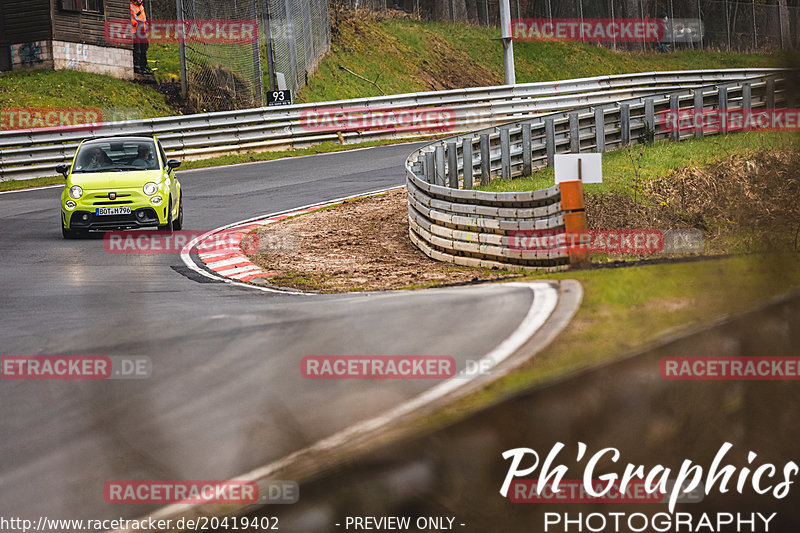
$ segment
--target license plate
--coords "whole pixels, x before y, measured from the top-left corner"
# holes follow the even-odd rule
[[[131,208],[128,206],[116,206],[112,207],[100,207],[96,208],[96,216],[119,215],[131,214]]]

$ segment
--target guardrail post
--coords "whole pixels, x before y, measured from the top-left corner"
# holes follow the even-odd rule
[[[510,157],[510,133],[508,128],[503,128],[500,130],[501,152],[501,175],[503,180],[508,180],[511,178]]]
[[[745,110],[750,110],[752,107],[752,87],[750,82],[746,82],[742,84],[742,108]]]
[[[585,209],[585,203],[582,180],[573,180],[569,181],[563,181],[558,185],[561,197],[561,204],[562,216],[566,233],[574,238],[568,238],[566,242],[570,243],[569,252],[570,266],[574,268],[584,268],[590,266],[590,258],[585,248],[580,245],[584,243],[584,236],[587,232],[587,223]],[[577,240],[573,237],[577,235]]]
[[[554,118],[545,118],[545,142],[547,161],[547,166],[551,168],[554,164],[555,146]]]
[[[448,185],[450,188],[459,189],[457,157],[457,145],[454,141],[447,144],[448,170],[449,183]]]
[[[679,121],[680,106],[679,95],[671,95],[669,99],[670,104],[670,116],[672,123],[672,131],[670,131],[670,139],[678,143],[680,140],[680,119]],[[670,124],[667,120],[667,126]]]
[[[432,150],[425,153],[425,163],[424,168],[425,172],[425,176],[427,183],[434,184],[435,182],[435,154]]]
[[[464,189],[469,189],[473,188],[473,173],[472,142],[472,138],[464,138],[462,141],[462,153],[464,185]]]
[[[702,127],[697,126],[696,115],[703,113],[704,105],[704,97],[702,89],[693,89],[693,103],[694,115],[692,118],[694,125],[694,137],[697,138],[703,137],[703,131]]]
[[[645,126],[647,131],[654,133],[655,129],[654,98],[646,98],[645,101]]]
[[[769,109],[773,109],[775,105],[775,78],[771,77],[767,78],[765,88],[766,93],[765,96],[765,107]]]
[[[570,113],[569,116],[570,145],[570,151],[573,153],[580,153],[580,141],[579,118],[578,113]]]
[[[622,103],[620,106],[620,123],[621,141],[623,146],[630,143],[631,128],[630,121],[630,104],[626,103]]]
[[[526,123],[522,125],[522,138],[523,160],[523,176],[532,176],[531,129],[531,123]]]
[[[481,163],[481,185],[485,186],[489,184],[490,180],[491,163],[490,158],[490,139],[488,134],[480,134],[480,149],[481,155],[480,159]]]
[[[444,145],[438,145],[435,149],[436,168],[435,175],[435,185],[445,186],[445,160]]]
[[[595,135],[596,151],[600,153],[605,152],[605,119],[604,108],[602,107],[596,107],[594,111],[595,125]]]
[[[720,116],[720,132],[724,134],[728,133],[727,112],[728,104],[727,91],[728,93],[727,87],[723,86],[718,86],[718,109]]]

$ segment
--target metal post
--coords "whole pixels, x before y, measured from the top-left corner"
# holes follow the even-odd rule
[[[580,138],[579,121],[579,117],[577,113],[570,113],[569,116],[570,144],[570,151],[573,153],[580,153]]]
[[[256,108],[264,105],[263,83],[263,79],[260,54],[260,48],[258,36],[258,34],[252,44],[252,49],[254,68],[254,99],[257,104]],[[258,10],[257,5],[257,0],[252,0],[253,18],[256,18]]]
[[[274,61],[274,44],[271,29],[269,0],[263,0],[263,7],[261,20],[264,30],[266,49],[268,72],[269,86],[269,90],[273,91],[277,90],[277,79],[275,74]]]
[[[545,143],[547,163],[548,168],[554,166],[555,144],[554,121],[553,118],[545,118]]]
[[[503,180],[508,180],[511,178],[510,157],[510,133],[508,128],[504,128],[500,130],[501,152],[501,175]]]
[[[444,145],[438,145],[435,149],[435,185],[445,186],[445,160]]]
[[[654,131],[655,127],[654,98],[646,98],[645,101],[645,123],[647,131]]]
[[[595,143],[597,152],[601,153],[605,152],[605,117],[604,108],[602,107],[596,107],[594,111],[595,125]]]
[[[464,189],[471,189],[473,186],[473,175],[472,142],[472,138],[464,138],[462,141],[462,150],[463,172]]]
[[[435,154],[433,151],[425,152],[425,166],[424,166],[426,181],[431,184],[435,184]]]
[[[745,110],[750,110],[752,107],[752,87],[750,82],[746,82],[742,84],[742,108]]]
[[[185,100],[188,94],[188,90],[187,71],[186,64],[185,45],[182,39],[179,42],[180,80],[182,98]],[[176,0],[177,20],[183,22],[183,11],[182,0]]]
[[[631,131],[630,122],[630,104],[626,103],[622,103],[620,106],[620,125],[621,139],[622,145],[628,145],[630,142],[630,135]]]
[[[768,109],[774,109],[775,105],[775,78],[770,77],[766,79],[765,96],[765,107]]]
[[[702,113],[704,106],[704,98],[702,89],[694,89],[693,91],[694,113]],[[703,130],[701,126],[695,125],[694,130],[694,137],[699,138],[703,136]],[[697,120],[694,120],[695,124],[697,124]]]
[[[531,123],[526,123],[522,125],[523,173],[524,176],[532,176],[532,164],[531,141]]]
[[[730,51],[731,46],[730,33],[730,27],[728,7],[728,0],[725,0],[724,4],[725,18],[724,16],[726,28],[727,47],[727,51]]]
[[[756,21],[755,0],[751,0],[751,12],[752,20],[753,42],[753,50],[756,51],[758,50],[757,28]]]
[[[679,95],[671,95],[669,100],[670,102],[670,113],[673,119],[673,130],[670,134],[671,139],[676,142],[680,141],[680,122],[678,119],[680,103],[679,102]]]
[[[489,184],[490,180],[491,165],[490,158],[490,140],[488,134],[480,134],[480,149],[481,155],[480,159],[481,165],[481,185],[485,186]]]
[[[703,49],[704,47],[704,28],[702,19],[702,15],[700,3],[700,0],[696,0],[696,16],[699,22],[701,30],[703,29],[700,36],[700,48]]]
[[[721,133],[726,134],[728,130],[728,123],[726,115],[727,110],[728,106],[727,97],[727,87],[722,86],[718,88],[718,108],[720,115],[720,129]]]
[[[449,142],[447,145],[448,171],[448,175],[449,181],[448,185],[450,188],[457,189],[459,188],[457,156],[457,144],[454,142]]]
[[[513,42],[511,38],[511,25],[509,0],[500,0],[500,19],[502,35],[501,41],[503,46],[505,78],[505,85],[515,85],[515,69],[513,51]]]

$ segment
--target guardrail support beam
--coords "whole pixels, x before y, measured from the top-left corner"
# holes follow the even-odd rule
[[[449,181],[448,186],[455,189],[459,189],[458,171],[457,160],[458,162],[457,153],[457,145],[454,141],[447,144],[448,172]]]
[[[775,107],[775,78],[769,77],[766,81],[765,92],[766,90],[765,99],[765,108],[771,109]]]
[[[472,138],[464,138],[462,142],[463,179],[464,185],[464,189],[473,189],[473,167]]]
[[[445,186],[445,160],[444,145],[438,145],[435,149],[435,169],[435,185]]]
[[[748,110],[752,109],[752,88],[751,83],[747,82],[742,84],[742,105],[743,109]]]
[[[595,137],[596,151],[599,153],[605,153],[605,111],[603,107],[598,107],[594,109],[595,121]]]
[[[702,113],[704,108],[704,95],[702,89],[693,89],[693,108],[695,114]],[[703,131],[702,127],[694,126],[694,137],[697,138],[703,137]],[[694,121],[696,125],[697,121]]]
[[[620,128],[621,142],[623,146],[630,144],[631,137],[630,112],[630,104],[626,103],[622,103],[620,106]]]
[[[570,151],[573,153],[580,153],[580,140],[579,117],[578,113],[569,113]]]
[[[555,143],[554,118],[545,118],[545,143],[547,162],[547,167],[551,167],[554,165]]]
[[[507,127],[500,129],[501,153],[501,175],[503,180],[507,180],[511,179],[510,149],[510,133]]]
[[[480,141],[481,165],[481,185],[485,186],[489,185],[491,168],[490,163],[490,139],[488,134],[480,134]]]
[[[425,178],[428,183],[433,184],[435,183],[435,155],[433,151],[425,152],[424,168],[425,170]]]
[[[680,123],[679,119],[680,105],[679,95],[671,95],[669,99],[670,105],[670,114],[672,122],[672,131],[670,131],[670,139],[678,143],[680,140]],[[665,125],[669,126],[669,122]]]
[[[720,132],[724,134],[728,133],[728,123],[726,115],[728,107],[728,91],[727,87],[723,86],[718,86],[718,108],[720,115]]]
[[[522,126],[522,139],[523,161],[523,176],[532,176],[531,129],[531,123],[524,123]]]

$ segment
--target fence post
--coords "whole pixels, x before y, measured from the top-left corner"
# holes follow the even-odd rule
[[[435,149],[436,168],[435,175],[435,185],[445,186],[445,160],[444,145],[438,145]]]
[[[621,141],[623,146],[630,144],[630,136],[631,132],[630,123],[630,104],[626,103],[622,103],[620,106],[620,127]]]
[[[491,163],[490,158],[490,139],[488,134],[480,134],[481,166],[481,185],[485,186],[489,184],[490,180]]]
[[[427,183],[434,184],[435,182],[435,154],[433,151],[425,152],[425,175]]]
[[[728,106],[727,95],[727,87],[723,86],[718,86],[718,108],[720,115],[720,129],[721,133],[726,134],[728,131],[728,122],[726,114]]]
[[[448,170],[449,184],[447,185],[451,188],[458,189],[459,184],[458,177],[457,152],[457,145],[454,141],[447,144]]]
[[[462,141],[462,153],[464,185],[464,189],[470,189],[473,187],[472,138],[464,138]]]
[[[523,176],[532,176],[532,164],[531,141],[531,123],[524,123],[522,126],[522,138],[523,160]]]
[[[670,139],[676,142],[680,141],[680,122],[679,118],[680,106],[679,95],[675,94],[676,95],[670,95],[669,102],[670,100],[670,113],[672,120],[673,128],[670,134]]]
[[[765,92],[766,90],[765,99],[765,107],[768,109],[773,109],[775,105],[775,79],[772,77],[768,77],[766,81]]]
[[[581,245],[587,229],[587,223],[585,209],[585,203],[582,180],[572,180],[570,181],[562,181],[559,185],[562,215],[565,230],[568,235],[578,235],[579,244],[570,246],[569,251],[570,266],[574,268],[584,268],[589,266],[590,260],[588,253]],[[574,238],[567,240],[571,243],[575,242]]]
[[[573,153],[580,153],[580,138],[579,121],[579,117],[577,113],[570,113],[569,116],[570,144],[570,151]]]
[[[752,107],[752,90],[751,83],[746,82],[742,84],[742,108],[745,110],[750,110]]]
[[[595,108],[594,112],[595,124],[595,136],[596,150],[599,154],[605,152],[605,131],[604,108],[601,106]]]
[[[508,128],[504,128],[500,130],[501,152],[501,175],[503,180],[507,180],[511,178],[510,157],[510,133]]]
[[[645,101],[645,125],[647,130],[654,132],[655,128],[654,98],[646,98]]]
[[[547,166],[550,167],[554,166],[555,145],[554,118],[545,118],[545,142],[547,162]]]
[[[704,106],[704,98],[702,89],[693,89],[693,106],[695,114],[699,114],[703,112]],[[694,137],[697,138],[703,137],[703,131],[702,127],[695,125],[694,130]],[[698,122],[693,118],[693,122]]]

